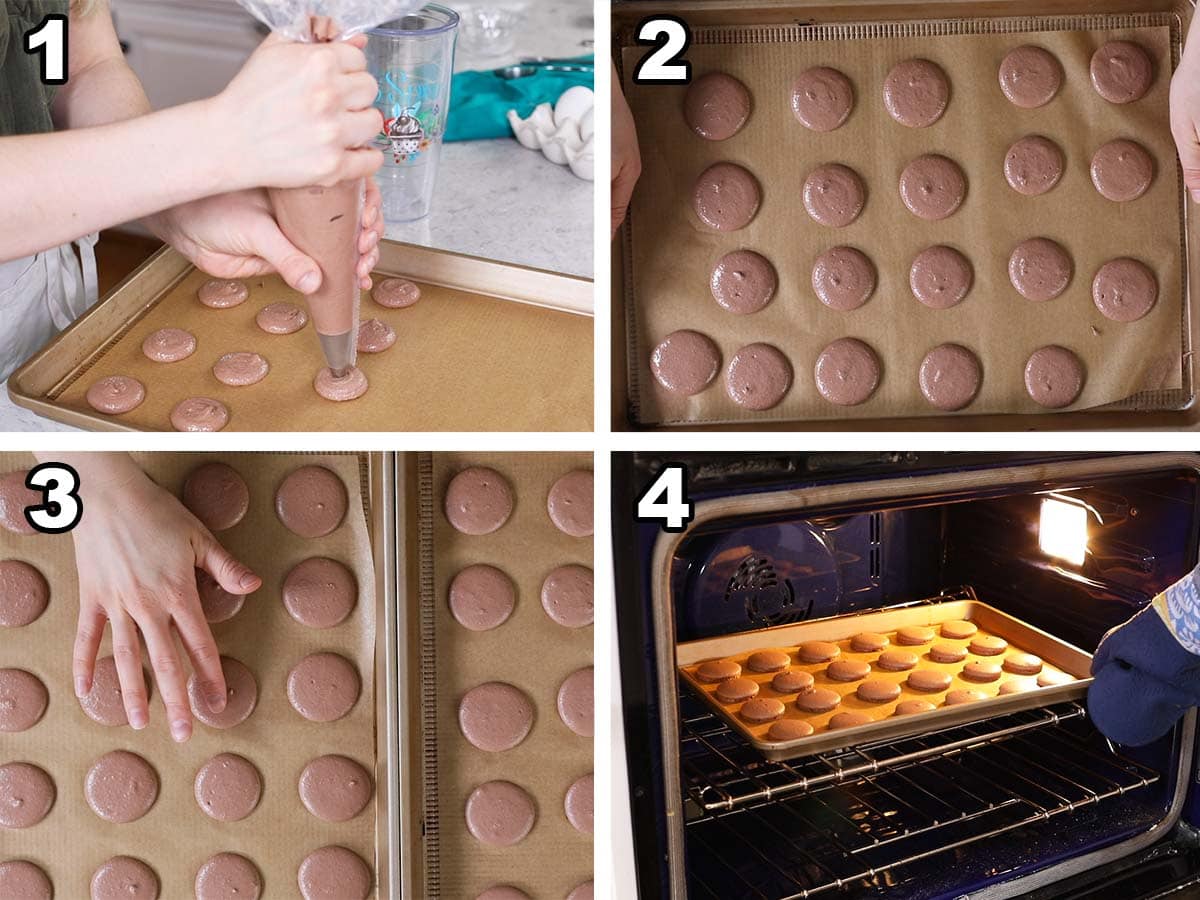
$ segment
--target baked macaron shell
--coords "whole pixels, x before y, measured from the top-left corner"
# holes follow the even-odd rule
[[[1003,654],[1008,648],[1007,641],[997,636],[986,635],[978,635],[972,639],[968,647],[970,653],[980,656],[997,656]]]
[[[942,623],[940,627],[940,632],[942,637],[952,640],[960,640],[974,637],[978,630],[976,625],[968,621],[962,620],[951,620]]]
[[[935,633],[933,629],[925,626],[904,626],[896,630],[896,640],[897,644],[908,646],[918,646],[928,643],[934,639]]]
[[[882,679],[868,679],[861,682],[856,689],[856,694],[859,699],[871,703],[881,703],[890,702],[898,699],[901,693],[901,687],[894,682]]]
[[[801,710],[808,713],[818,713],[827,712],[837,707],[841,702],[841,697],[837,692],[824,688],[817,688],[799,696],[796,701],[796,706]]]
[[[798,659],[804,663],[821,663],[835,659],[841,654],[837,644],[825,641],[807,641],[799,645],[797,652]]]
[[[1019,651],[1010,654],[1005,658],[1002,666],[1005,671],[1019,675],[1037,675],[1043,670],[1043,661],[1034,654]]]
[[[865,713],[856,711],[842,711],[835,714],[829,719],[828,726],[829,730],[838,730],[866,725],[872,722],[871,716]]]
[[[882,652],[891,644],[889,638],[883,634],[871,632],[863,632],[851,637],[850,648],[853,652],[866,653]]]
[[[749,671],[757,673],[769,673],[782,671],[791,663],[790,655],[786,652],[781,650],[768,649],[751,653],[746,662],[746,667]]]
[[[774,698],[756,697],[743,704],[740,710],[740,714],[743,719],[753,724],[761,724],[781,718],[785,712],[785,705],[779,700]]]
[[[814,731],[813,726],[803,719],[788,718],[773,722],[767,734],[767,739],[774,741],[789,741],[802,739],[812,735]]]
[[[914,690],[929,693],[936,693],[947,690],[952,682],[952,677],[948,674],[939,670],[919,669],[909,673],[907,680],[907,685]]]
[[[876,668],[887,671],[905,671],[915,668],[919,660],[917,653],[897,648],[884,651],[877,659],[875,663]]]
[[[830,663],[826,669],[826,674],[831,680],[844,683],[858,681],[870,674],[871,669],[870,664],[862,660],[838,659]]]
[[[695,673],[697,679],[704,683],[716,684],[741,675],[741,665],[731,660],[711,660],[703,663],[698,666]]]
[[[982,683],[996,682],[1001,676],[1002,670],[1000,664],[980,661],[972,661],[965,665],[961,674],[965,680]]]
[[[790,670],[776,673],[770,685],[775,692],[783,694],[793,694],[804,693],[813,689],[815,684],[815,679],[810,673],[802,670]]]
[[[929,657],[933,662],[940,663],[954,663],[959,662],[965,659],[967,655],[967,649],[957,644],[942,643],[940,644],[934,644],[929,651]]]
[[[725,680],[720,683],[715,691],[717,698],[723,702],[732,703],[747,701],[755,697],[759,692],[759,684],[748,678],[738,677]]]

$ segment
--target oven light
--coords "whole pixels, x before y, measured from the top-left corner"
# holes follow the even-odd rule
[[[1041,504],[1039,531],[1039,546],[1046,555],[1064,560],[1078,566],[1084,562],[1087,549],[1087,510],[1084,506],[1047,497]]]

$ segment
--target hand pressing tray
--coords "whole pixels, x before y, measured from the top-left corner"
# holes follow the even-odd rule
[[[1180,41],[1178,17],[1157,13],[822,25],[715,25],[694,28],[688,52],[694,85],[709,73],[727,73],[748,89],[750,113],[743,127],[725,140],[705,140],[692,131],[683,115],[688,88],[633,85],[630,74],[646,48],[627,45],[622,56],[627,94],[639,126],[644,168],[634,199],[624,250],[627,357],[631,415],[636,424],[659,425],[971,414],[1048,412],[1025,389],[1026,362],[1043,346],[1065,346],[1083,365],[1082,390],[1057,409],[1180,409],[1192,397],[1186,307],[1184,198],[1168,122],[1168,88]],[[933,61],[950,82],[946,111],[929,127],[905,127],[884,108],[884,83],[893,66],[912,58]],[[721,232],[705,224],[693,209],[693,192],[701,173],[718,162],[742,166],[760,187],[761,204],[746,227]],[[940,221],[920,218],[907,209],[898,186],[905,167],[927,153],[951,159],[965,176],[965,196],[959,209]],[[1144,263],[1157,281],[1157,303],[1137,322],[1114,321],[1102,315],[1091,297],[1093,277],[1105,263],[1126,256]],[[767,259],[779,283],[769,304],[754,312],[735,314],[720,306],[710,291],[710,274],[726,253],[751,250]],[[1133,103],[1111,104],[1093,88],[1088,71],[1093,52],[1112,39],[1132,41],[1149,53],[1154,77],[1145,95]],[[852,110],[843,125],[825,133],[804,127],[790,109],[793,83],[802,71],[829,66],[845,74],[854,95]],[[1149,152],[1155,168],[1149,189],[1135,201],[1114,203],[1093,187],[1089,167],[1096,149],[1117,138],[1133,138]],[[919,375],[925,356],[943,344],[958,344],[975,356],[983,376],[973,400],[954,410],[936,407],[922,395]],[[1045,301],[1026,300],[1009,280],[1009,257],[1020,242],[1034,238],[1052,239],[1070,256],[1072,272],[1063,294]],[[1064,81],[1052,100],[1038,108],[1020,108],[1006,98],[997,76],[1005,55],[1024,44],[1046,49],[1060,62]],[[844,228],[820,224],[806,212],[802,188],[809,173],[828,163],[850,167],[865,185],[865,206]],[[864,253],[877,281],[865,303],[854,309],[831,308],[819,300],[812,276],[818,257],[841,245]],[[933,309],[914,298],[909,269],[922,250],[947,245],[968,259],[971,287],[957,306]],[[1031,134],[1052,140],[1066,159],[1062,178],[1042,195],[1024,196],[1006,182],[1005,159],[1011,145]],[[652,373],[651,358],[665,338],[683,329],[707,336],[710,348],[680,354],[699,366],[674,378],[690,395],[667,390]],[[866,343],[878,364],[877,386],[841,358],[816,371],[823,349],[846,337]],[[841,395],[842,406],[821,396],[818,380]],[[728,389],[750,399],[751,407],[737,404]],[[821,22],[821,9],[805,8],[805,15]],[[842,390],[855,379],[868,390]]]
[[[961,600],[810,622],[685,643],[676,648],[680,676],[724,719],[769,760],[789,759],[871,741],[910,735],[1083,696],[1090,681],[1090,655],[977,600]],[[788,740],[773,739],[769,734],[773,722],[753,724],[743,719],[741,702],[725,703],[715,695],[719,684],[704,681],[698,673],[701,663],[717,659],[739,664],[741,675],[758,685],[757,698],[778,699],[784,707],[783,719],[807,722],[813,729],[812,735]],[[825,712],[808,713],[795,706],[800,693],[783,693],[772,689],[773,673],[752,673],[746,664],[751,654],[768,648],[787,652],[789,670],[809,673],[815,681],[812,690],[833,691],[841,697],[837,706]],[[837,681],[826,673],[830,661],[811,663],[799,661],[798,646],[809,641],[834,643],[839,652],[832,660],[870,665],[869,674],[852,681]],[[963,677],[964,666],[974,663],[999,665],[1019,653],[1035,654],[1043,663],[1038,674],[1020,675],[1003,668],[999,677],[986,682]],[[879,681],[900,687],[900,694],[884,702],[867,702],[856,694],[863,681]],[[914,669],[890,672],[879,665],[880,652],[910,651],[918,657]],[[949,677],[950,683],[939,691],[914,690],[906,680],[914,672],[937,672]],[[854,652],[850,639],[863,632],[883,634],[890,640],[884,651]],[[896,630],[907,627],[929,628],[935,636],[920,645],[904,646],[897,637]],[[1002,638],[1009,646],[997,656],[972,652],[971,641],[987,636]],[[965,621],[974,625],[978,632],[970,638],[951,639],[939,633],[942,623]],[[967,651],[961,662],[934,662],[929,656],[932,646],[950,645]],[[830,719],[842,712],[867,715],[870,723],[843,728],[829,728]],[[895,711],[899,703],[921,699],[936,707],[932,710],[900,715]],[[977,701],[947,705],[947,695],[964,690],[978,691],[983,697]],[[1007,682],[1019,689],[1010,695],[998,693]]]
[[[199,303],[196,292],[210,279],[173,250],[163,250],[11,377],[8,388],[15,402],[49,417],[91,430],[171,430],[171,410],[186,397],[208,397],[221,402],[230,412],[226,431],[488,431],[589,430],[592,425],[592,334],[591,281],[384,241],[375,283],[397,274],[420,284],[421,299],[408,308],[384,308],[364,292],[360,316],[382,320],[396,331],[396,344],[378,354],[359,353],[359,364],[370,384],[365,396],[340,404],[320,397],[313,388],[313,377],[325,365],[311,320],[293,335],[267,334],[255,324],[257,311],[280,301],[303,306],[303,299],[275,276],[246,279],[250,298],[232,308],[212,309]],[[107,416],[94,410],[85,397],[90,386],[111,374],[135,377],[145,388],[145,401],[128,413]],[[267,359],[271,371],[255,385],[232,387],[218,381],[211,370],[222,354],[251,351]],[[145,336],[165,327],[183,328],[197,338],[197,351],[177,363],[152,362],[141,352]]]
[[[332,753],[352,759],[376,777],[374,658],[377,599],[368,520],[367,460],[354,455],[264,454],[179,454],[134,454],[155,481],[179,497],[188,474],[202,464],[216,459],[236,469],[249,487],[249,509],[239,523],[215,536],[263,579],[264,585],[231,618],[211,625],[220,652],[245,664],[257,683],[257,704],[244,722],[222,731],[196,721],[192,738],[182,745],[171,740],[157,684],[150,688],[150,726],[136,733],[126,725],[103,726],[85,714],[72,689],[72,648],[78,611],[78,587],[71,536],[21,535],[0,528],[0,559],[20,559],[40,571],[49,586],[49,602],[41,616],[21,627],[0,628],[0,668],[25,669],[45,685],[50,698],[44,715],[28,730],[5,734],[0,742],[0,766],[13,762],[32,763],[48,773],[57,793],[47,816],[29,828],[0,828],[0,861],[25,860],[38,866],[52,882],[55,897],[87,897],[93,873],[112,857],[131,856],[151,867],[162,898],[191,897],[198,870],[215,854],[236,852],[252,862],[265,896],[299,896],[298,871],[304,858],[319,848],[336,845],[354,852],[371,872],[370,896],[375,896],[375,856],[377,796],[374,790],[363,809],[343,822],[325,822],[308,811],[297,791],[301,773],[312,760]],[[357,584],[356,604],[342,623],[321,630],[303,625],[289,615],[280,596],[284,578],[299,561],[323,555],[346,565]],[[288,474],[307,464],[325,467],[345,485],[348,508],[339,526],[326,537],[301,539],[281,523],[274,510],[275,492]],[[98,817],[85,798],[84,781],[93,763],[113,750],[137,754],[155,771],[158,795],[145,815],[118,825]],[[315,722],[302,717],[289,703],[287,686],[290,669],[311,653],[336,652],[354,665],[361,680],[360,694],[349,712],[334,722]],[[207,761],[222,753],[235,753],[251,763],[261,779],[261,797],[251,813],[237,821],[219,821],[203,812],[194,794],[194,776]],[[0,454],[0,472],[24,471],[34,463],[29,454]],[[112,656],[107,629],[99,656]]]
[[[412,683],[420,686],[406,727],[420,736],[424,806],[408,810],[424,827],[412,829],[421,873],[413,875],[409,891],[430,900],[475,897],[492,886],[510,886],[533,898],[591,897],[593,870],[593,798],[592,455],[581,453],[447,453],[421,456],[418,463],[421,503],[412,513],[420,544],[420,653]],[[515,815],[487,816],[493,802],[511,796]]]

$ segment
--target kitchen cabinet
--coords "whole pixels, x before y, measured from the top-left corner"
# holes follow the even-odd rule
[[[265,29],[234,0],[112,0],[114,20],[129,63],[144,85],[152,105],[158,109],[212,96],[224,88],[264,37]]]

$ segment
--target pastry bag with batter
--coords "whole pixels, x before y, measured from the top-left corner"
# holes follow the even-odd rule
[[[339,377],[356,363],[360,294],[356,272],[365,182],[360,180],[325,188],[319,186],[270,190],[270,196],[280,227],[289,240],[318,263],[323,276],[320,288],[306,299],[329,367]],[[416,10],[423,4],[412,0],[238,0],[249,11],[276,32],[294,41],[311,42],[341,40]]]

